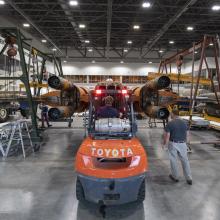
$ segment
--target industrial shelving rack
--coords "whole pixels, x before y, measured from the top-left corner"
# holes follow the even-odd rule
[[[36,76],[37,80],[36,84],[41,85],[43,80],[43,74],[45,67],[46,61],[54,62],[54,65],[57,71],[59,76],[63,76],[62,66],[60,58],[54,56],[54,54],[46,54],[42,52],[36,48],[34,48],[31,44],[32,39],[26,38],[22,32],[18,28],[14,27],[0,27],[0,34],[5,37],[14,37],[16,40],[17,48],[20,58],[20,64],[22,72],[21,76],[0,76],[0,80],[20,80],[24,85],[26,92],[26,99],[28,103],[30,111],[31,119],[32,123],[31,138],[34,145],[37,150],[40,146],[41,140],[41,136],[40,131],[41,131],[38,127],[36,110],[37,112],[37,102],[34,101],[31,91],[30,86],[29,78],[30,62],[28,65],[25,60],[25,54],[24,49],[28,50],[30,55],[34,51],[36,51],[36,54],[42,58],[41,64],[41,68],[39,68],[38,63],[38,58],[37,61],[37,67]],[[8,46],[6,42],[5,44],[0,52],[0,57],[6,50]],[[41,86],[36,86],[37,89],[36,96],[40,95]]]

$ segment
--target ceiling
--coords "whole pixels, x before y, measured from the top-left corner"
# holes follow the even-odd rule
[[[204,34],[218,34],[220,26],[220,11],[212,11],[212,6],[217,2],[212,0],[151,0],[151,7],[147,8],[142,7],[143,0],[78,0],[78,6],[70,6],[68,0],[5,0],[6,4],[0,8],[1,15],[11,17],[21,24],[26,22],[32,25],[26,30],[38,38],[42,39],[47,38],[47,46],[51,48],[55,46],[63,52],[62,56],[66,56],[68,51],[75,51],[72,57],[87,59],[94,58],[101,58],[105,60],[118,59],[126,59],[138,57],[139,60],[144,60],[149,56],[149,52],[155,51],[155,56],[159,58],[166,55],[168,51],[175,51],[186,48],[192,45],[192,42],[200,40]],[[186,31],[187,26],[195,27],[193,31]],[[133,25],[140,25],[140,30],[134,30]],[[79,28],[79,24],[83,24],[87,27],[83,29]],[[128,40],[132,41],[132,45],[127,43]],[[174,44],[170,44],[169,41],[174,41]],[[84,42],[89,39],[89,43]],[[158,52],[163,49],[163,53]]]

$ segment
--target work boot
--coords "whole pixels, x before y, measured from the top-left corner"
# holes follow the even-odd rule
[[[179,180],[175,178],[170,174],[169,177],[172,181],[177,183],[178,181],[179,183]]]
[[[51,127],[53,125],[49,124],[48,127]]]
[[[185,181],[188,183],[186,184],[192,185],[192,180],[190,179]]]

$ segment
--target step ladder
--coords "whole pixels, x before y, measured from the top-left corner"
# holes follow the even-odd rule
[[[6,149],[4,155],[3,155],[5,158],[8,157],[10,151],[14,151],[19,150],[20,146],[21,147],[24,159],[25,157],[26,159],[26,151],[31,149],[34,154],[34,149],[30,134],[30,133],[27,122],[26,120],[17,120],[19,121],[12,122],[11,125],[11,133],[9,139],[6,141],[8,141]],[[26,139],[27,139],[29,143],[29,145],[25,146],[25,143],[27,143],[23,141]]]

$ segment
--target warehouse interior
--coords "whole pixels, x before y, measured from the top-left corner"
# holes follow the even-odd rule
[[[209,0],[86,0],[0,0],[0,187],[0,220],[65,220],[106,219],[195,220],[218,220],[220,215],[220,196],[218,192],[220,187],[220,40],[219,36],[220,20],[220,1]],[[178,179],[174,178],[170,147],[172,143],[186,146],[186,156],[191,168],[191,177],[187,179],[181,152],[177,149],[177,167],[179,174]],[[179,132],[186,135],[184,141],[173,140],[177,130],[166,130],[175,119],[188,126]],[[166,143],[167,132],[169,135]]]

